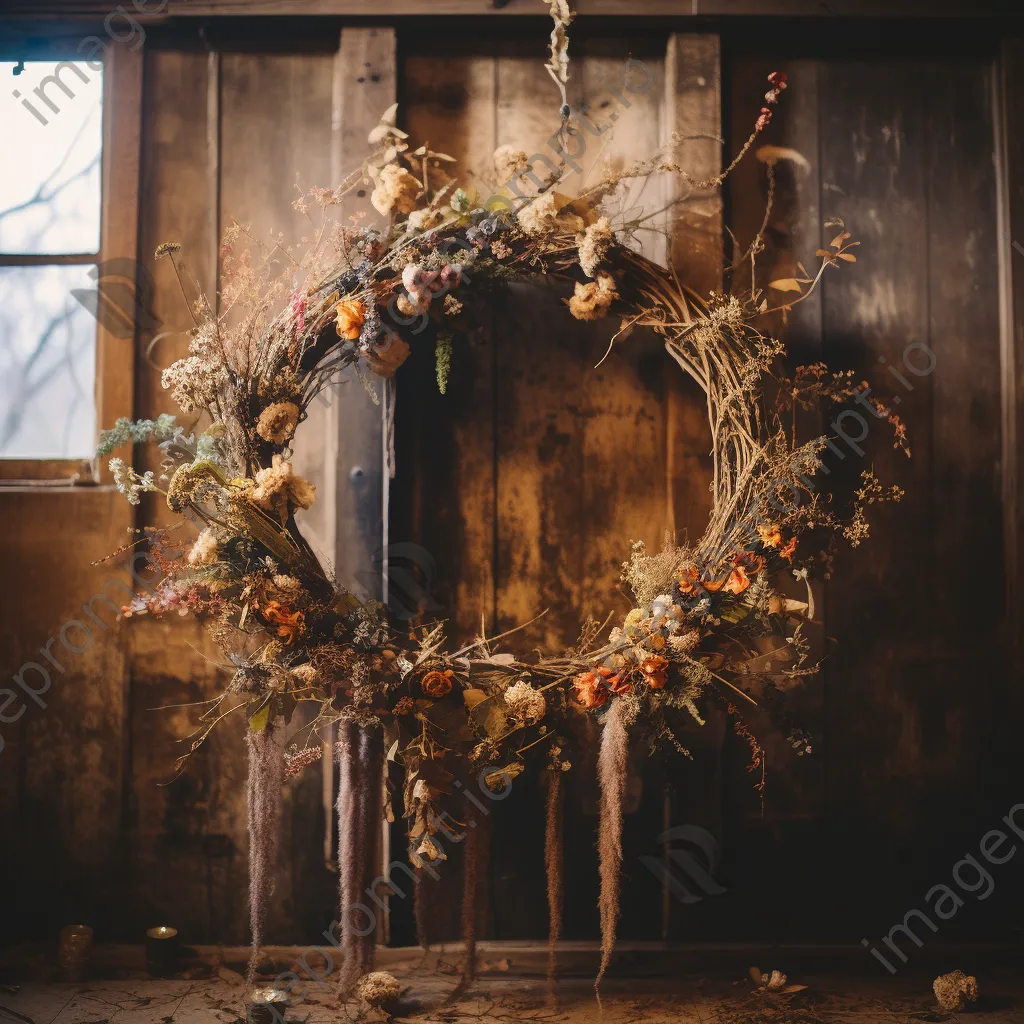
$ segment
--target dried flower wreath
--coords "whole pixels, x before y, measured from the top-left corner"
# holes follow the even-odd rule
[[[116,457],[109,461],[117,486],[133,504],[149,490],[202,529],[187,553],[171,554],[155,529],[149,554],[164,580],[124,614],[190,612],[204,622],[227,657],[233,678],[204,714],[182,764],[221,719],[241,710],[248,721],[252,969],[262,940],[282,781],[321,758],[320,727],[338,722],[341,787],[338,802],[342,913],[357,901],[362,839],[371,833],[385,758],[402,764],[410,859],[422,871],[445,857],[437,833],[464,832],[461,789],[475,779],[499,793],[526,768],[528,751],[550,771],[546,836],[551,940],[560,932],[560,777],[569,768],[570,716],[588,714],[599,721],[601,981],[613,950],[617,918],[623,794],[629,736],[683,750],[677,735],[681,715],[702,722],[697,700],[707,691],[753,702],[762,691],[789,689],[816,671],[803,630],[815,614],[809,579],[829,563],[822,544],[838,533],[855,545],[868,533],[865,506],[901,495],[866,472],[846,519],[812,485],[827,436],[795,445],[778,415],[763,410],[762,384],[785,350],[755,326],[770,305],[763,289],[701,298],[629,246],[636,222],[619,226],[602,205],[625,180],[671,170],[696,189],[717,186],[757,138],[787,82],[781,73],[769,76],[769,89],[749,139],[726,172],[710,181],[693,181],[668,150],[568,197],[532,174],[526,154],[504,147],[494,155],[525,197],[479,205],[445,173],[451,158],[424,147],[411,152],[392,106],[369,137],[373,155],[336,189],[314,189],[294,204],[314,222],[306,248],[278,248],[287,268],[275,276],[267,246],[244,248],[238,224],[226,232],[220,316],[197,294],[175,244],[157,250],[172,260],[194,319],[189,355],[164,370],[162,381],[184,414],[210,421],[197,437],[165,415],[154,421],[121,421],[101,435],[98,457],[130,442],[155,441],[164,453],[161,471],[140,474]],[[577,319],[622,318],[613,342],[644,325],[661,335],[668,355],[705,393],[713,454],[713,509],[700,541],[650,554],[638,543],[622,569],[636,606],[601,642],[602,626],[588,621],[575,649],[526,661],[496,649],[496,639],[482,636],[460,650],[446,651],[443,625],[423,627],[413,642],[390,626],[383,605],[358,599],[330,576],[298,529],[295,514],[315,502],[315,488],[292,468],[295,433],[315,397],[349,368],[376,397],[373,377],[388,381],[418,341],[411,324],[429,324],[435,337],[439,387],[457,370],[450,338],[473,323],[473,302],[487,301],[480,283],[519,277],[550,277],[574,284],[567,311]],[[787,403],[846,402],[859,394],[850,375],[803,366],[777,390]],[[811,293],[825,271],[856,259],[845,230],[823,251],[815,275],[774,282],[785,310]],[[336,223],[329,214],[345,197],[371,181],[373,206],[389,220],[385,230]],[[347,987],[373,967],[372,946],[346,926],[343,941]],[[549,72],[565,85],[568,7],[555,2]],[[298,701],[312,701],[317,710],[302,747],[281,742]],[[894,428],[895,444],[907,451],[903,425],[879,401],[869,399]],[[786,597],[781,584],[786,576],[807,582],[807,601]]]

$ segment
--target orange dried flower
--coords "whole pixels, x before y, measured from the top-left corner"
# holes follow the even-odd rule
[[[664,657],[659,655],[651,655],[643,660],[640,665],[640,670],[644,677],[644,681],[654,689],[663,689],[667,681],[669,661]]]
[[[304,629],[304,614],[300,611],[293,612],[287,607],[276,601],[269,601],[262,609],[262,614],[267,621],[277,625],[277,635],[285,639],[286,646],[290,646],[296,638]]]
[[[736,565],[722,588],[725,591],[735,595],[739,595],[749,587],[751,581],[748,576],[746,568],[742,565]]]
[[[361,332],[365,317],[365,307],[359,299],[351,298],[346,298],[337,303],[335,308],[336,316],[336,327],[339,337],[348,340],[357,340]]]
[[[774,524],[758,525],[757,530],[760,541],[764,546],[775,548],[780,546],[782,542],[782,537],[781,532],[778,526]]]
[[[792,557],[795,552],[797,545],[797,537],[793,536],[789,541],[780,551],[779,553],[781,557],[791,561]]]
[[[446,670],[433,670],[425,674],[421,681],[421,688],[426,696],[437,699],[445,696],[451,691],[454,674],[452,669]]]
[[[592,710],[600,707],[607,701],[607,692],[601,684],[598,675],[592,671],[579,673],[574,680],[574,686],[577,701],[588,710]]]

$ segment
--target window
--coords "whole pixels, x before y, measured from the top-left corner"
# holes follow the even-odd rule
[[[0,460],[50,460],[91,458],[96,424],[95,383],[101,204],[102,72],[81,61],[32,61],[22,63],[0,62],[0,129],[7,145],[0,163]]]

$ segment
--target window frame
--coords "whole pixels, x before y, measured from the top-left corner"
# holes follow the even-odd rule
[[[144,50],[113,44],[104,53],[100,175],[100,242],[98,253],[0,255],[0,266],[101,265],[116,258],[137,262]],[[96,416],[96,434],[122,416],[133,416],[135,357],[138,329],[135,309],[128,311],[131,338],[115,337],[98,318],[95,327],[95,368],[94,405]],[[111,479],[107,466],[90,459],[73,458],[1,459],[0,464],[0,486],[25,485],[76,485],[109,484]],[[46,57],[56,60],[82,60],[81,53],[69,53],[62,51]]]

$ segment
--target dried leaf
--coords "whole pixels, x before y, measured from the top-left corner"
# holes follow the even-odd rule
[[[486,699],[487,695],[484,690],[477,688],[468,688],[462,692],[467,710],[471,711],[477,704]]]
[[[838,253],[838,258],[848,262],[856,262],[856,256],[852,254],[846,253]]]
[[[512,653],[505,652],[492,655],[488,659],[483,659],[485,663],[489,664],[505,666],[512,666],[515,662],[515,658]]]
[[[811,164],[803,154],[792,148],[769,145],[765,145],[755,150],[755,156],[758,161],[765,164],[772,165],[781,160],[789,160],[806,173],[811,169]]]
[[[779,279],[770,283],[770,287],[780,291],[786,291],[801,292],[802,288],[800,282],[794,278]]]
[[[490,739],[502,736],[507,728],[507,717],[504,710],[504,704],[497,701],[492,697],[487,697],[475,705],[469,713],[475,727]]]
[[[268,725],[270,713],[270,704],[269,699],[265,704],[250,717],[248,721],[250,727],[253,732],[260,732]]]
[[[844,231],[835,237],[830,243],[830,247],[838,249],[847,238],[851,237],[850,233]]]

